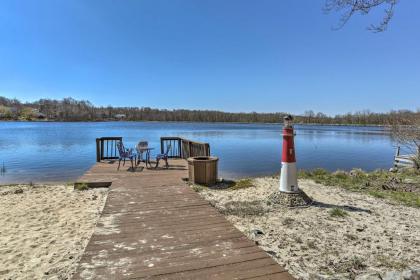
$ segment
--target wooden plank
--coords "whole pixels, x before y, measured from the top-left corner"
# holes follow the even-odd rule
[[[95,247],[91,247],[85,251],[85,256],[96,256],[100,250],[107,250],[108,254],[119,255],[123,254],[127,256],[131,255],[152,254],[158,254],[167,255],[171,257],[177,257],[190,254],[190,251],[198,248],[202,249],[206,248],[206,252],[201,252],[202,255],[207,252],[218,253],[226,248],[219,245],[221,239],[215,239],[211,241],[206,240],[204,241],[191,242],[182,244],[181,243],[173,244],[168,243],[166,244],[160,243],[152,247],[143,243],[142,251],[128,249],[123,246],[116,246],[112,241],[97,243]],[[224,240],[224,242],[231,242],[231,250],[241,250],[247,248],[255,248],[254,244],[248,240],[242,240],[243,236],[234,239],[232,238]]]
[[[400,152],[400,147],[398,147],[394,159],[394,166],[399,167],[415,167],[416,165],[414,159],[416,156],[415,154],[401,155]]]
[[[74,185],[74,189],[78,189],[77,188],[84,185],[89,188],[107,188],[111,186],[112,184],[112,182],[75,182]]]
[[[280,272],[284,272],[284,269],[278,265],[273,263],[268,259],[265,258],[263,259],[247,261],[221,267],[216,267],[208,268],[197,271],[187,271],[166,276],[161,278],[163,279],[229,279],[242,279],[276,273]],[[239,276],[241,274],[242,278],[239,278]],[[238,270],[242,273],[237,273]]]
[[[206,201],[188,187],[182,179],[188,175],[186,161],[170,159],[171,169],[150,170],[146,168],[140,172],[117,171],[115,164],[99,162],[80,178],[79,182],[90,182],[99,186],[111,181],[110,191],[101,217],[80,261],[74,279],[249,279],[294,279],[268,255],[240,232]]]
[[[401,156],[396,156],[394,160],[394,164],[395,166],[408,167],[415,167],[415,163],[413,159],[413,155],[399,155]]]

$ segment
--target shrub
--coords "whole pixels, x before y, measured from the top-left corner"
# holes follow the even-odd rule
[[[306,170],[302,170],[304,169],[298,171],[298,177],[302,179],[308,179],[312,177],[312,175],[310,171]]]
[[[338,170],[334,172],[333,171],[332,175],[337,178],[340,179],[347,179],[349,175],[348,173],[342,170]]]
[[[392,173],[385,170],[377,170],[367,173],[360,169],[354,169],[350,172],[340,171],[340,170],[330,173],[323,169],[316,169],[312,171],[299,170],[299,178],[309,179],[319,184],[327,186],[334,186],[343,188],[347,190],[369,194],[374,197],[392,200],[405,205],[415,207],[420,207],[420,192],[417,191],[420,186],[420,170],[411,168],[401,170],[397,173]]]
[[[312,175],[315,176],[323,176],[328,175],[328,171],[324,169],[320,168],[316,168],[318,169],[315,169],[312,171]]]
[[[373,190],[368,192],[369,194],[370,195],[377,198],[384,198],[386,197],[385,193],[380,191],[375,191]]]
[[[87,184],[85,183],[75,183],[74,185],[74,189],[80,191],[88,190],[89,188]]]
[[[350,176],[353,177],[365,178],[367,176],[367,172],[366,174],[362,169],[358,168],[354,169],[353,168],[350,172]]]
[[[332,208],[329,212],[331,217],[345,217],[349,214],[347,212],[339,208]]]
[[[195,185],[191,185],[191,188],[196,192],[200,192],[204,190],[205,188],[205,186],[194,184]]]
[[[253,180],[248,178],[246,179],[242,179],[236,182],[232,185],[230,189],[235,190],[247,188],[254,187]]]
[[[413,161],[415,165],[416,169],[420,169],[420,155],[413,157]]]

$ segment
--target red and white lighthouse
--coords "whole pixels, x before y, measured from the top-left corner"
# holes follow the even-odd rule
[[[280,180],[280,191],[287,193],[298,193],[299,191],[297,179],[297,174],[296,159],[294,141],[293,116],[289,115],[284,118],[283,138],[282,159],[282,164]]]

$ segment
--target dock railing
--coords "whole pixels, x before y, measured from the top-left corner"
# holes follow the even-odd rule
[[[400,154],[401,150],[401,149],[398,145],[394,159],[394,167],[417,167],[416,161],[415,159],[420,157],[420,149],[417,149],[417,154],[410,154],[402,155]]]
[[[169,151],[169,158],[181,158],[186,159],[190,157],[203,156],[210,156],[210,145],[207,143],[197,142],[179,137],[160,137],[161,147],[161,153],[165,153],[167,148],[170,143],[171,147]],[[118,159],[118,155],[117,142],[122,141],[122,137],[103,137],[99,138],[96,138],[96,161],[99,162],[103,160]]]
[[[122,137],[103,137],[99,138],[96,138],[96,161],[99,162],[102,160],[117,159],[118,159],[118,154],[117,143],[118,141],[122,141]]]
[[[196,142],[191,140],[180,137],[161,137],[161,153],[165,152],[169,144],[172,146],[169,152],[169,158],[181,158],[186,159],[190,157],[203,156],[210,156],[210,144],[201,142]]]

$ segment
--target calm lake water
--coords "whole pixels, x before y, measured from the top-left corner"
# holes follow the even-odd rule
[[[0,175],[0,183],[27,182],[53,182],[72,181],[81,175],[95,163],[95,138],[106,136],[122,136],[126,145],[133,147],[140,139],[149,140],[149,145],[159,150],[160,136],[180,136],[194,140],[210,143],[212,154],[220,157],[219,176],[226,178],[235,178],[262,175],[270,175],[280,171],[281,143],[281,125],[259,124],[171,123],[161,122],[104,122],[98,123],[84,122],[74,123],[46,122],[0,122],[0,169],[4,164],[6,171]],[[389,134],[382,127],[358,127],[297,125],[295,142],[297,151],[298,168],[307,169],[322,167],[330,170],[360,168],[367,170],[392,167],[395,146]]]

